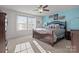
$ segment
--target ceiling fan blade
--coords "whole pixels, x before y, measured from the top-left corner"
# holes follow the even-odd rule
[[[50,11],[47,9],[42,9],[45,11]]]
[[[44,8],[48,7],[48,5],[46,5],[42,8]]]

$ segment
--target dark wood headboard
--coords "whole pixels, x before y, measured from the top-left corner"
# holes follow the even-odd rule
[[[54,21],[46,24],[48,25],[46,26],[53,24],[60,24],[58,25],[65,27],[63,29],[67,30],[66,29],[67,25],[66,27],[66,21]]]

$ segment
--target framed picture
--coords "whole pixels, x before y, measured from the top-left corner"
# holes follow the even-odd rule
[[[64,17],[66,16],[59,16],[58,19],[62,19],[61,20],[66,18]]]
[[[54,14],[54,20],[58,20],[58,14]]]

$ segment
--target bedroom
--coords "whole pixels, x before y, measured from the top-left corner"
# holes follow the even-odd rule
[[[60,53],[58,52],[62,53],[66,53],[79,52],[78,43],[79,41],[77,40],[78,38],[79,33],[78,35],[79,23],[78,25],[79,21],[79,6],[77,5],[0,5],[0,12],[2,12],[6,13],[6,19],[5,26],[6,34],[5,38],[6,36],[6,52],[11,53]],[[76,41],[72,38],[73,37],[75,37]],[[47,9],[46,10],[46,11],[43,10]],[[3,51],[2,49],[1,52]],[[43,8],[45,9],[42,9]],[[74,35],[75,34],[77,35]]]

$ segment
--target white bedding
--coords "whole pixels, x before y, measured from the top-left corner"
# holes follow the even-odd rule
[[[48,29],[42,28],[34,28],[34,30],[45,30],[46,31]]]

